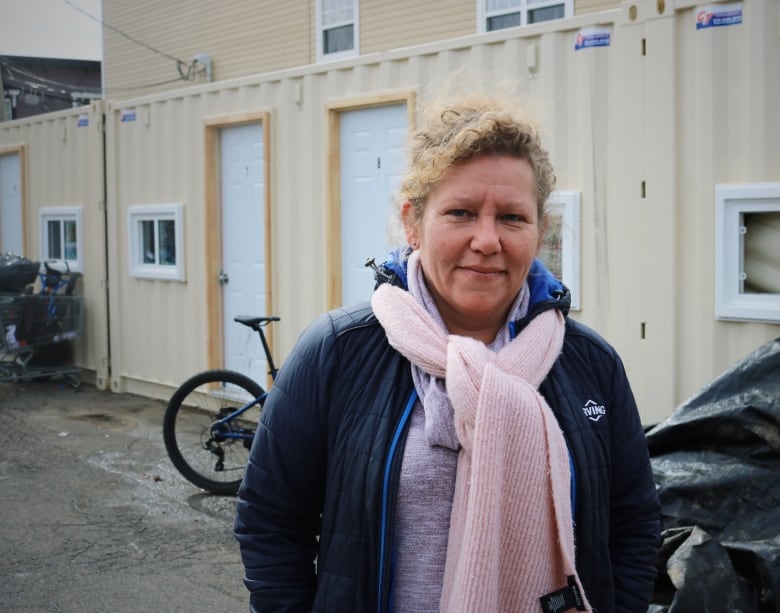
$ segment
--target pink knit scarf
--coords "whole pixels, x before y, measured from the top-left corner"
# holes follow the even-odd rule
[[[536,316],[517,338],[495,354],[477,339],[444,334],[431,317],[407,291],[385,284],[376,289],[371,303],[391,345],[414,364],[434,376],[445,380],[454,413],[455,428],[460,444],[440,611],[450,613],[541,611],[540,598],[567,585],[567,577],[574,576],[581,595],[585,597],[575,570],[568,453],[563,435],[551,410],[537,390],[561,352],[564,332],[563,316],[555,309]]]

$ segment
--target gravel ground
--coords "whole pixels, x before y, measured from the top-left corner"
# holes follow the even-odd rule
[[[232,533],[235,498],[208,495],[182,479],[166,457],[161,430],[164,403],[138,396],[101,391],[84,384],[76,391],[55,380],[29,383],[0,383],[0,590],[0,610],[12,612],[183,612],[218,611],[222,613],[248,611],[238,547]]]

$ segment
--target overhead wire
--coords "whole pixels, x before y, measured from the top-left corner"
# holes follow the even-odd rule
[[[76,4],[71,0],[61,0],[66,4],[102,26],[114,32],[135,44],[143,47],[152,52],[176,63],[177,70],[179,78],[149,83],[113,87],[104,89],[104,92],[127,91],[142,89],[175,83],[183,80],[190,81],[194,79],[196,72],[196,60],[188,63],[170,54],[144,42],[134,37],[120,29],[112,25],[107,23],[101,18],[95,16]]]
[[[175,62],[180,77],[152,82],[106,88],[102,88],[102,94],[106,95],[115,92],[124,92],[144,89],[176,83],[182,81],[192,81],[197,73],[196,68],[197,60],[188,63],[170,54],[140,40],[95,16],[71,0],[61,0],[66,4],[83,15],[132,42],[164,58]],[[5,67],[7,71],[15,73],[15,78],[33,90],[43,94],[38,88],[43,87],[62,90],[57,93],[65,93],[74,89],[74,85],[43,77],[27,70],[17,65],[7,57],[0,57],[0,63]],[[87,86],[80,86],[81,91],[93,92],[94,88]],[[53,94],[50,90],[49,95]]]
[[[130,35],[116,27],[109,24],[80,7],[70,0],[61,0],[66,4],[70,6],[87,17],[98,23],[103,27],[109,29],[130,41],[143,47],[159,55],[182,65],[187,65],[185,62],[174,56],[158,49]]]

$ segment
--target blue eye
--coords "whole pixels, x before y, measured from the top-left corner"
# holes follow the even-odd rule
[[[521,223],[525,221],[523,217],[523,216],[516,214],[507,214],[503,216],[504,221],[511,223]]]
[[[447,214],[454,217],[458,217],[460,218],[468,216],[470,214],[464,209],[452,209],[447,212]]]

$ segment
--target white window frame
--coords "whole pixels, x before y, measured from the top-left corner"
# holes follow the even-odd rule
[[[352,21],[347,21],[340,24],[328,24],[328,29],[341,25],[353,25],[353,49],[331,53],[324,53],[323,47],[324,41],[324,32],[326,28],[323,23],[323,0],[316,0],[316,41],[317,53],[316,57],[318,62],[331,61],[358,56],[360,35],[359,30],[359,0],[352,0],[353,10],[353,16]]]
[[[487,6],[488,0],[477,0],[477,32],[482,33],[499,31],[502,29],[492,30],[488,30],[487,27],[488,18],[519,12],[521,17],[520,24],[518,27],[529,25],[528,18],[529,12],[537,9],[560,5],[564,5],[564,19],[574,16],[574,0],[515,0],[515,6],[507,9],[492,11],[488,11]]]
[[[561,216],[561,273],[562,281],[570,291],[571,297],[571,310],[580,310],[580,273],[581,267],[580,244],[580,207],[581,195],[579,191],[563,190],[556,190],[550,195],[546,207],[546,215]]]
[[[766,294],[744,293],[740,291],[744,278],[744,232],[742,219],[745,213],[780,212],[780,183],[759,183],[755,184],[720,184],[715,186],[715,317],[721,320],[739,320],[769,322],[780,322],[780,294]]]
[[[83,206],[64,206],[62,207],[42,207],[39,211],[39,258],[42,262],[50,260],[59,260],[67,262],[69,270],[83,273],[84,254],[83,249]],[[75,222],[76,228],[76,259],[70,259],[62,257],[52,258],[49,254],[49,242],[48,225],[50,221],[69,222]],[[64,249],[64,237],[61,245]]]
[[[183,218],[183,204],[157,204],[155,205],[135,205],[128,207],[128,250],[129,272],[131,276],[139,278],[184,281],[185,277],[183,235],[184,237]],[[144,263],[143,259],[142,248],[143,235],[141,229],[141,222],[155,221],[155,233],[158,227],[158,221],[174,220],[175,260],[175,264]],[[160,256],[155,250],[155,260]],[[159,247],[158,240],[155,247]]]

